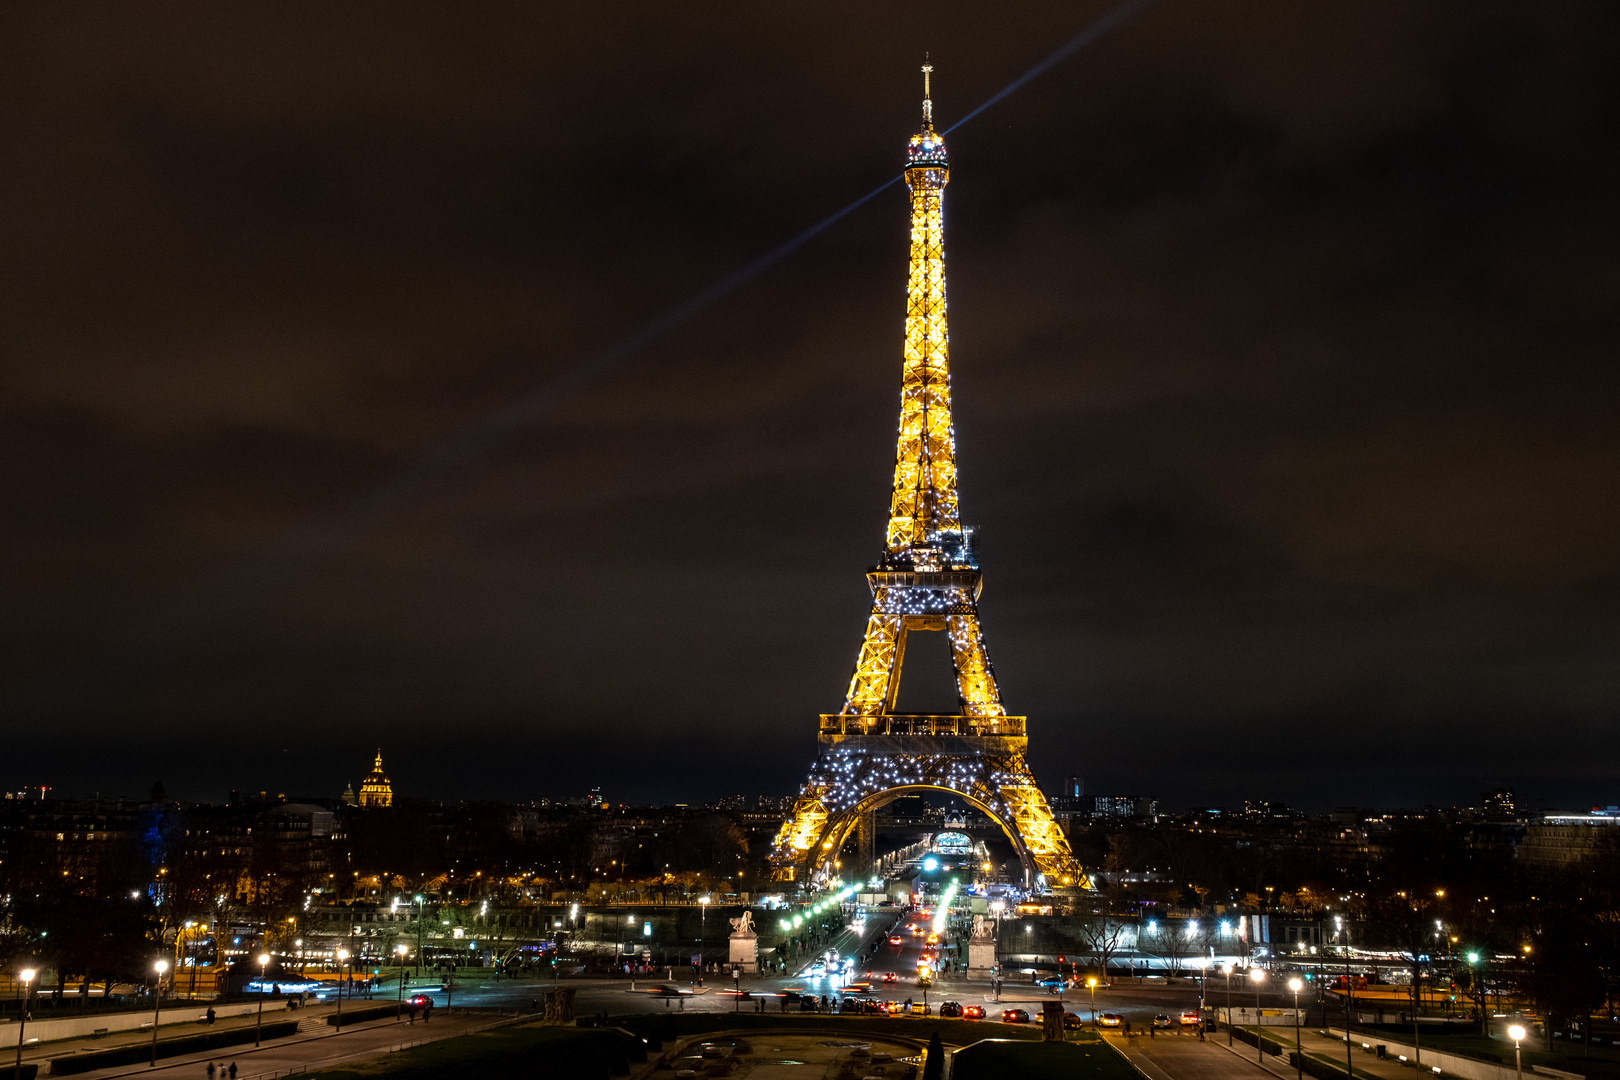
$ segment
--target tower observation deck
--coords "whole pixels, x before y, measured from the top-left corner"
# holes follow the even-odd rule
[[[830,876],[841,849],[857,827],[869,834],[869,813],[907,791],[934,789],[954,793],[996,820],[1018,851],[1029,887],[1086,888],[1089,883],[1026,763],[1026,718],[1007,715],[984,643],[977,606],[982,580],[974,531],[961,523],[950,382],[945,271],[943,196],[951,174],[947,149],[932,123],[931,66],[924,65],[923,124],[907,145],[904,175],[910,192],[911,224],[899,429],[885,545],[867,576],[874,604],[842,709],[820,718],[817,760],[775,842],[771,856],[777,880],[811,882]],[[959,713],[941,715],[894,712],[909,633],[944,632],[948,638],[958,689]]]

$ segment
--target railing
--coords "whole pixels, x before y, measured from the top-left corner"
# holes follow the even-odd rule
[[[822,714],[820,728],[821,734],[852,735],[921,735],[944,736],[1023,737],[1026,733],[1026,718],[1013,716],[983,717],[952,715],[896,715],[866,716],[839,714]]]

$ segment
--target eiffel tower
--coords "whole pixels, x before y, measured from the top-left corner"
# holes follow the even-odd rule
[[[838,713],[821,715],[818,758],[774,844],[771,856],[776,880],[818,884],[835,876],[843,846],[855,831],[867,862],[871,861],[872,811],[908,791],[928,789],[950,792],[986,814],[1006,832],[1023,863],[1026,886],[1042,890],[1090,887],[1026,762],[1026,720],[1007,715],[983,642],[976,605],[983,585],[972,528],[961,525],[949,378],[943,238],[943,191],[950,175],[946,148],[931,119],[930,65],[924,64],[923,127],[909,142],[904,173],[911,199],[911,236],[899,436],[886,541],[879,563],[866,574],[875,600],[844,705]],[[894,711],[908,635],[921,630],[948,634],[961,709],[954,715],[901,714]]]

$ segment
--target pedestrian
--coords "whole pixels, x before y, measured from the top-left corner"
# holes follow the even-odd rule
[[[214,1009],[211,1005],[206,1011],[206,1023],[211,1026],[215,1021],[216,1014]]]
[[[214,1080],[216,1072],[216,1065],[211,1061],[207,1064],[206,1073],[209,1080]]]
[[[409,1024],[414,1025],[417,1008],[413,1001],[408,1007]]]
[[[229,1076],[229,1080],[236,1080],[237,1074],[237,1064],[233,1061],[230,1065],[228,1070]]]

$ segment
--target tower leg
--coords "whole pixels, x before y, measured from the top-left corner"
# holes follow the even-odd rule
[[[863,880],[870,878],[875,873],[875,811],[868,811],[860,815],[858,826],[858,843],[859,847],[858,868]]]

